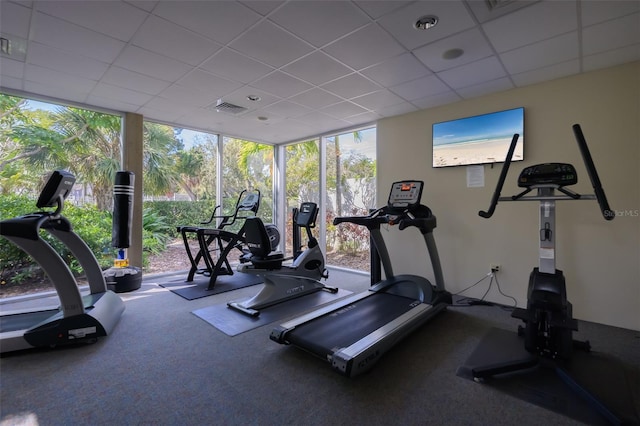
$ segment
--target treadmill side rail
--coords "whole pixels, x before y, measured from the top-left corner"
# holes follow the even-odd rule
[[[383,354],[387,352],[400,341],[426,322],[439,312],[446,309],[447,304],[429,305],[422,303],[417,305],[412,309],[389,323],[359,340],[348,347],[337,350],[331,357],[332,366],[339,372],[349,377],[354,377],[371,369]]]

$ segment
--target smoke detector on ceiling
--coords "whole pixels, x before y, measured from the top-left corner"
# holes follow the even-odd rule
[[[219,99],[216,104],[215,109],[217,112],[221,112],[236,115],[241,113],[247,111],[247,108],[237,105],[226,102],[221,99]]]

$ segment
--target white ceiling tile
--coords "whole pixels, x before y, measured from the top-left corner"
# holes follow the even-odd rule
[[[128,41],[135,33],[149,14],[127,3],[116,1],[72,1],[42,1],[37,4],[38,11],[64,20],[93,31],[104,34],[122,41]]]
[[[628,16],[588,27],[583,30],[583,54],[588,55],[602,52],[607,50],[620,48],[635,44],[640,43],[640,13],[636,13]]]
[[[316,51],[286,66],[282,70],[314,85],[320,85],[348,74],[352,71],[351,70],[320,51]]]
[[[11,89],[19,90],[23,90],[23,81],[22,77],[13,77],[5,75],[1,75],[3,76],[0,76],[0,87]]]
[[[92,95],[121,101],[132,105],[141,106],[150,100],[152,96],[144,93],[104,83],[98,83],[91,92]]]
[[[157,96],[153,98],[142,107],[138,110],[143,114],[148,115],[152,117],[158,117],[156,111],[161,112],[167,112],[172,114],[176,116],[176,117],[181,115],[177,112],[177,108],[188,106],[177,99],[167,98]]]
[[[172,83],[141,74],[118,67],[112,66],[107,70],[102,79],[103,82],[125,88],[138,91],[152,95],[156,95],[168,87]]]
[[[619,49],[609,51],[584,57],[583,60],[583,70],[587,72],[630,62],[640,60],[640,44],[634,45]]]
[[[492,93],[508,90],[514,88],[514,85],[508,77],[504,77],[498,79],[476,85],[470,86],[460,89],[456,90],[457,93],[465,99],[469,99],[472,98],[486,95]]]
[[[337,103],[320,109],[320,111],[329,115],[335,118],[345,119],[351,116],[368,112],[367,110],[355,104],[348,101]]]
[[[413,2],[410,1],[402,1],[398,0],[390,1],[368,0],[362,1],[355,1],[355,3],[371,17],[377,19],[388,13],[392,12],[405,6]]]
[[[157,17],[151,16],[145,22],[132,40],[132,44],[147,50],[196,66],[208,58],[222,47],[214,42],[187,30],[173,23]]]
[[[640,12],[640,1],[618,0],[608,0],[606,1],[582,1],[580,9],[582,21],[582,25],[588,26],[612,19],[622,17],[634,13]]]
[[[512,75],[512,79],[517,86],[520,87],[532,84],[538,83],[563,77],[578,73],[580,69],[580,64],[579,60],[572,60],[566,62],[518,74]]]
[[[390,90],[405,99],[411,101],[450,90],[436,75],[430,75],[415,80],[391,87]]]
[[[409,49],[413,49],[475,26],[474,21],[461,0],[451,0],[447,1],[419,1],[394,12],[379,19],[379,24],[388,31],[404,46]],[[419,30],[414,27],[415,22],[423,15],[436,15],[439,19],[439,23],[434,27],[428,30]]]
[[[100,104],[102,108],[110,109],[114,111],[128,111],[135,112],[139,109],[139,105],[135,105],[122,101],[124,100],[103,97],[90,94],[86,99],[85,103],[92,105]]]
[[[114,63],[114,65],[166,81],[174,81],[190,71],[193,67],[175,60],[143,49],[133,46],[128,46],[122,53]]]
[[[49,84],[59,88],[72,89],[76,92],[83,93],[89,93],[98,81],[71,75],[66,73],[30,64],[25,67],[25,80],[43,84]]]
[[[205,107],[215,103],[220,97],[219,95],[210,91],[203,91],[195,89],[191,87],[186,87],[176,84],[169,87],[160,93],[159,97],[178,102],[178,103],[185,105],[192,105],[198,107]]]
[[[249,83],[273,71],[273,68],[226,48],[218,52],[209,60],[200,66],[201,68],[212,72],[226,78],[245,83]]]
[[[221,97],[242,87],[241,83],[234,82],[212,74],[202,70],[196,69],[191,72],[179,80],[178,84],[182,87],[188,88],[194,91],[198,91],[214,95]]]
[[[152,11],[158,2],[160,0],[127,0],[126,3],[128,3],[140,9],[144,10],[148,12]]]
[[[13,60],[5,57],[0,57],[0,67],[2,70],[0,85],[4,85],[5,81],[4,79],[8,77],[19,78],[23,77],[25,65],[24,62],[20,61]]]
[[[414,50],[414,55],[432,71],[437,72],[449,69],[485,58],[493,54],[493,49],[479,29],[475,28],[435,42]],[[452,59],[446,59],[443,57],[444,53],[452,49],[460,49],[464,52],[460,57]]]
[[[0,1],[0,31],[4,34],[9,34],[27,39],[29,35],[29,25],[32,11],[31,9],[18,4],[5,1]]]
[[[483,24],[484,31],[490,41],[498,52],[503,52],[553,37],[565,33],[577,30],[578,26],[576,15],[576,1],[542,1],[521,9],[513,13],[496,19]]]
[[[436,73],[445,83],[454,89],[462,88],[504,77],[506,73],[499,61],[494,57],[490,57],[452,69]]]
[[[373,122],[377,120],[382,117],[380,115],[373,112],[367,112],[365,113],[356,115],[346,118],[345,120],[354,125],[364,124]]]
[[[153,13],[197,33],[201,34],[222,44],[226,44],[256,24],[261,16],[239,3],[231,1],[160,1]]]
[[[67,51],[72,52],[75,54],[85,56],[105,62],[112,62],[126,45],[121,41],[61,20],[41,13],[36,13],[35,20],[35,30],[32,35],[32,40]]]
[[[357,73],[354,73],[329,83],[322,86],[322,88],[331,92],[341,97],[348,99],[352,98],[380,90],[380,86]]]
[[[65,52],[58,49],[35,42],[31,42],[29,47],[27,59],[29,63],[90,79],[95,80],[99,80],[104,74],[108,67],[108,63],[98,61],[94,59]]]
[[[241,3],[260,14],[264,16],[268,15],[268,14],[281,5],[285,3],[284,1],[257,0],[253,1],[241,1]]]
[[[412,105],[413,104],[422,109],[429,108],[433,108],[442,105],[453,103],[461,100],[461,97],[452,91],[447,92],[412,101]]]
[[[320,47],[367,24],[369,20],[362,12],[350,2],[342,1],[312,1],[297,1],[289,2],[271,15],[269,19],[317,47]]]
[[[56,84],[58,82],[38,82],[25,80],[23,86],[25,91],[32,93],[37,93],[38,95],[55,99],[59,99],[61,104],[76,103],[85,103],[87,94],[84,88],[78,88],[74,86],[64,85],[61,86]]]
[[[305,106],[284,100],[279,102],[272,104],[263,109],[270,113],[273,113],[285,117],[289,117],[294,118],[311,112],[311,109]]]
[[[290,100],[297,103],[307,106],[311,108],[321,108],[325,106],[340,102],[342,99],[324,90],[317,88],[315,88],[308,91],[292,97]]]
[[[431,73],[420,61],[410,53],[405,53],[401,55],[390,59],[382,63],[360,71],[363,74],[382,85],[387,87],[395,85],[422,77]]]
[[[252,83],[251,86],[273,94],[280,97],[285,98],[314,87],[296,78],[279,71],[276,71]]]
[[[332,129],[343,128],[349,125],[349,123],[343,120],[340,120],[318,111],[314,111],[310,113],[302,116],[295,119],[310,125],[315,128],[323,128]]]
[[[297,58],[312,51],[312,47],[269,22],[263,21],[255,26],[231,43],[229,47],[249,56],[275,67],[280,67],[293,61]]]
[[[509,73],[515,74],[547,66],[566,61],[568,59],[575,59],[579,57],[579,43],[577,31],[556,37],[506,52],[500,55],[502,62]]]
[[[491,2],[489,1],[476,1],[472,0],[466,2],[472,13],[480,23],[483,23],[490,20],[495,19],[503,15],[514,12],[514,11],[532,4],[540,0],[525,0],[511,1],[513,0]]]
[[[413,112],[418,110],[413,104],[406,102],[402,103],[385,108],[382,115],[385,117],[389,117],[393,116]]]
[[[371,24],[323,48],[325,52],[347,65],[357,70],[382,62],[389,58],[396,56],[404,52],[403,47],[378,26],[375,24]]]
[[[359,97],[353,99],[352,101],[357,104],[369,109],[374,110],[402,103],[404,100],[388,90],[382,90],[377,92],[376,92]]]

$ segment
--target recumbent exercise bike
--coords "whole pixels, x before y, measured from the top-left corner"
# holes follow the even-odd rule
[[[245,223],[245,240],[250,253],[244,255],[238,268],[238,272],[254,274],[264,278],[263,288],[254,296],[244,301],[232,301],[228,303],[228,307],[254,317],[259,316],[261,309],[295,298],[322,290],[336,293],[338,289],[324,284],[319,280],[328,278],[328,272],[325,268],[325,259],[316,238],[312,234],[311,229],[315,227],[315,223],[318,213],[317,204],[310,202],[301,203],[300,209],[294,209],[293,218],[293,236],[294,252],[293,263],[289,265],[283,265],[285,258],[282,252],[273,251],[273,245],[266,227],[260,218],[256,217],[248,218]],[[301,251],[300,234],[300,229],[305,229],[308,241],[306,250]]]

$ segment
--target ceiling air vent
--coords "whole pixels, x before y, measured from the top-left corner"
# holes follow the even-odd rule
[[[236,115],[237,114],[241,113],[247,110],[247,108],[229,103],[230,102],[225,102],[221,99],[217,101],[215,108],[216,111],[219,112],[227,113]]]

